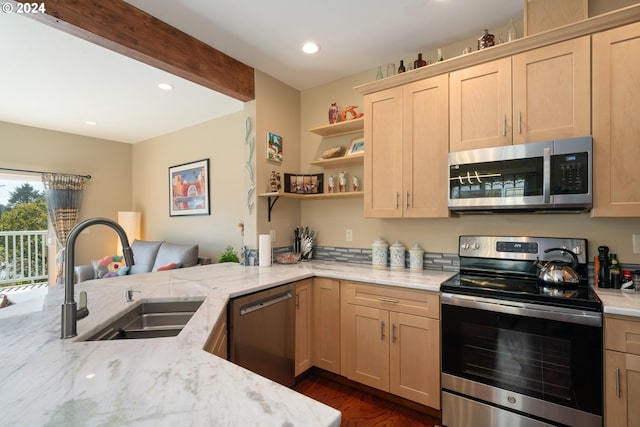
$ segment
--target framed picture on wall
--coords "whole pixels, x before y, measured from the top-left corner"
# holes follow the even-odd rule
[[[363,154],[364,152],[365,145],[364,144],[364,137],[358,137],[360,138],[355,138],[351,140],[351,144],[348,151],[346,155],[348,156],[358,154]]]
[[[283,159],[283,144],[282,137],[271,132],[267,132],[267,160],[275,161],[281,163]]]
[[[170,216],[203,215],[210,215],[210,209],[209,168],[209,159],[205,159],[189,163],[169,167],[169,183]]]

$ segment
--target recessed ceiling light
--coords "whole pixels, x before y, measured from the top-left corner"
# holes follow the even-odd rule
[[[317,53],[319,50],[319,45],[313,42],[307,42],[302,46],[302,50],[304,53],[311,54]]]
[[[97,125],[97,122],[89,120],[85,121],[85,124],[88,125],[93,126]]]
[[[173,89],[173,86],[167,83],[162,83],[158,84],[158,87],[163,90],[168,91]]]

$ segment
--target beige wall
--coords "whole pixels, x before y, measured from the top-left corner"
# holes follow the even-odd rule
[[[257,194],[269,192],[269,177],[272,171],[279,172],[284,182],[284,173],[300,173],[301,145],[300,134],[300,92],[269,76],[256,70],[256,116],[257,120],[256,133],[256,151],[257,173],[256,178]],[[289,199],[279,199],[273,209],[270,223],[268,219],[267,197],[257,197],[257,234],[269,234],[271,230],[275,230],[276,240],[272,246],[279,247],[292,245],[293,229],[301,224],[300,209],[300,202]],[[283,137],[283,163],[279,163],[266,160],[266,135],[268,131]]]
[[[13,124],[0,121],[0,167],[77,174],[87,174],[92,176],[84,191],[81,212],[81,219],[99,216],[116,220],[118,210],[131,210],[131,145],[123,143]],[[76,247],[76,263],[86,263],[93,259],[116,252],[116,235],[108,227],[96,226],[86,230],[79,236]]]
[[[407,246],[419,243],[427,251],[436,252],[457,253],[457,239],[460,234],[472,234],[580,237],[589,239],[589,250],[591,255],[597,254],[597,246],[604,244],[610,247],[613,253],[617,253],[622,263],[640,264],[640,255],[632,253],[632,233],[640,234],[640,218],[622,219],[596,219],[587,214],[538,214],[466,216],[444,219],[422,219],[389,220],[363,218],[363,199],[334,200],[302,201],[302,222],[318,231],[318,245],[325,246],[368,248],[377,237],[381,236],[391,243],[398,240]],[[330,104],[336,101],[341,108],[348,104],[362,106],[362,97],[354,90],[354,86],[372,81],[377,73],[374,69],[301,93],[301,119],[302,169],[320,173],[321,169],[307,165],[311,161],[317,159],[319,154],[332,145],[348,145],[351,136],[341,137],[325,140],[309,132],[308,129],[328,123],[327,111]],[[353,229],[353,242],[346,242],[345,229]],[[360,173],[361,168],[348,168],[348,173]]]
[[[247,222],[255,221],[246,213],[246,183],[247,175],[242,161],[246,159],[244,142],[245,132],[245,112],[241,111],[233,114],[145,141],[133,145],[133,169],[132,173],[133,209],[142,212],[142,238],[149,240],[163,240],[179,243],[199,243],[201,255],[213,257],[215,262],[227,245],[232,245],[236,251],[240,251],[242,240],[240,230],[237,226],[240,220]],[[211,215],[169,217],[169,188],[168,167],[209,158]]]

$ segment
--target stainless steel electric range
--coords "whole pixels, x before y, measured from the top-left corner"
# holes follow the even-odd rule
[[[459,236],[460,273],[441,285],[442,365],[442,422],[447,427],[486,426],[602,426],[603,401],[602,364],[602,304],[588,284],[588,264],[587,243],[586,239],[489,236]],[[536,261],[575,264],[571,256],[557,248],[569,250],[576,255],[575,269],[580,277],[577,283],[548,283],[540,278]]]

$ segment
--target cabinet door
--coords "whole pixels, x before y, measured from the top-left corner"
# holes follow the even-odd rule
[[[448,75],[443,75],[409,84],[403,87],[403,187],[403,216],[412,218],[435,217],[449,217],[447,204],[448,174],[447,166],[448,162]]]
[[[312,295],[312,279],[306,279],[296,283],[295,289],[296,297],[295,334],[295,374],[296,376],[310,368],[312,366],[311,337],[312,326],[311,322],[312,318]]]
[[[344,354],[344,367],[343,372],[346,377],[357,382],[386,391],[389,391],[389,311],[350,304],[344,304],[342,333]]]
[[[607,350],[605,353],[605,427],[636,427],[640,426],[640,407],[637,402],[640,402],[640,356],[615,351]]]
[[[436,409],[440,409],[440,353],[439,349],[440,337],[440,326],[438,320],[401,313],[390,312],[391,331],[390,356],[390,392]]]
[[[402,182],[402,87],[396,87],[364,96],[365,109],[364,124],[365,150],[365,159],[364,172],[365,178],[364,191],[365,217],[391,218],[402,216],[401,202]]]
[[[449,109],[450,129],[450,152],[481,148],[508,145],[512,144],[512,131],[511,58],[505,58],[456,71],[450,74],[450,105]]]
[[[340,281],[333,279],[315,277],[313,280],[313,326],[313,364],[318,367],[337,374],[341,373],[340,366]]]
[[[591,134],[590,105],[591,84],[590,73],[590,37],[586,36],[522,53],[512,57],[513,89],[513,143],[518,144],[589,135]]]
[[[640,176],[637,172],[640,155],[640,145],[637,140],[640,133],[640,37],[640,22],[593,35],[592,71],[593,75],[593,114],[594,170],[593,186],[594,200],[592,214],[596,217],[640,217]]]

